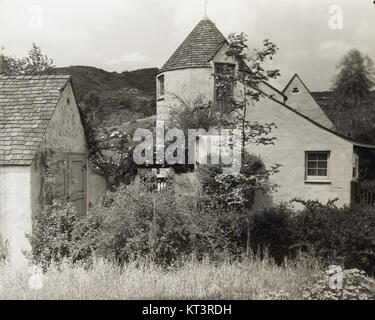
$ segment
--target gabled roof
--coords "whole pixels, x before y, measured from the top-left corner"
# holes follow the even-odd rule
[[[214,55],[226,41],[226,39],[223,35],[217,28],[207,17],[199,22],[197,26],[196,26],[159,71],[161,73],[170,70],[185,68],[210,67],[210,61]]]
[[[158,74],[172,70],[190,68],[211,67],[210,62],[222,47],[225,44],[229,44],[224,35],[220,32],[216,26],[209,18],[206,17],[200,21],[169,59],[159,71]],[[239,62],[239,70],[246,72],[252,72],[245,61],[241,59]]]
[[[54,112],[62,91],[70,80],[70,76],[62,75],[42,75],[40,76],[0,76],[0,165],[30,165],[38,148],[38,147],[44,136],[48,125]]]
[[[310,122],[322,129],[331,133],[334,135],[339,137],[351,143],[356,146],[367,148],[375,149],[375,144],[368,143],[355,140],[340,133],[335,130],[330,129],[315,121],[309,117],[301,113],[295,109],[284,103],[279,101],[271,96],[265,94],[268,98],[296,114]]]
[[[324,111],[317,102],[306,85],[304,83],[298,74],[294,74],[282,92],[287,98],[287,104],[292,108],[308,117],[322,125],[330,129],[335,130],[335,126],[334,125]],[[294,93],[294,89],[296,90]]]

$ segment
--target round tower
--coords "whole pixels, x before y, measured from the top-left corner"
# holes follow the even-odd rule
[[[156,78],[157,98],[157,117],[158,121],[168,119],[168,110],[177,105],[179,97],[185,100],[193,100],[199,96],[204,96],[205,99],[210,100],[214,99],[214,77],[213,79],[214,65],[213,60],[224,45],[228,45],[226,39],[211,20],[205,16],[196,26],[159,71]]]

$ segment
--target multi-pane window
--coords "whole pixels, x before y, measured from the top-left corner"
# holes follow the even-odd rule
[[[329,177],[329,159],[330,153],[321,151],[322,152],[306,152],[306,176],[307,180],[316,180],[323,179],[327,180]]]
[[[162,75],[158,77],[158,98],[163,98],[164,96],[165,91],[164,82],[164,75]]]
[[[222,63],[215,63],[215,100],[218,111],[223,113],[227,113],[227,107],[230,99],[233,95],[234,84],[235,66],[234,64]]]

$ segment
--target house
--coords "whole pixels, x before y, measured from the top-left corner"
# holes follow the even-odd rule
[[[25,258],[22,251],[30,249],[25,234],[30,232],[32,227],[32,218],[38,215],[43,205],[48,204],[54,199],[59,199],[63,201],[71,200],[80,214],[85,214],[89,203],[94,203],[105,186],[100,177],[91,174],[90,166],[87,160],[86,142],[84,129],[81,120],[70,77],[62,75],[18,76],[0,76],[0,242],[10,261],[16,265],[21,265],[25,263]]]
[[[323,111],[299,76],[295,75],[281,92],[266,82],[260,88],[264,98],[249,107],[246,116],[249,120],[264,123],[275,123],[276,127],[271,134],[278,139],[275,145],[258,145],[250,144],[245,147],[249,153],[260,155],[266,165],[282,164],[280,171],[269,179],[279,186],[276,192],[266,195],[257,194],[256,206],[266,206],[297,198],[325,201],[338,198],[338,205],[348,204],[356,198],[358,178],[359,150],[365,148],[375,148],[374,145],[358,142],[338,133],[332,122]],[[224,64],[232,68],[234,72],[251,72],[246,63],[226,54],[230,45],[212,21],[205,17],[191,32],[160,70],[157,76],[157,120],[160,124],[168,119],[169,110],[179,103],[176,96],[192,100],[198,96],[203,96],[215,106],[219,103],[213,74],[217,74]]]

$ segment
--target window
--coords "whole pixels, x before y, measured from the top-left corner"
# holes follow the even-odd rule
[[[306,152],[306,180],[310,181],[329,180],[329,164],[330,152],[325,151],[321,151],[317,152],[316,151],[312,152]]]
[[[234,84],[235,66],[234,64],[220,63],[215,63],[215,99],[217,111],[224,113],[227,113],[227,107],[229,100],[233,95]]]
[[[164,84],[164,75],[162,75],[157,78],[158,80],[158,98],[160,99],[164,98],[165,89]]]
[[[359,156],[357,154],[353,154],[353,168],[352,177],[354,181],[357,181],[359,177]]]

